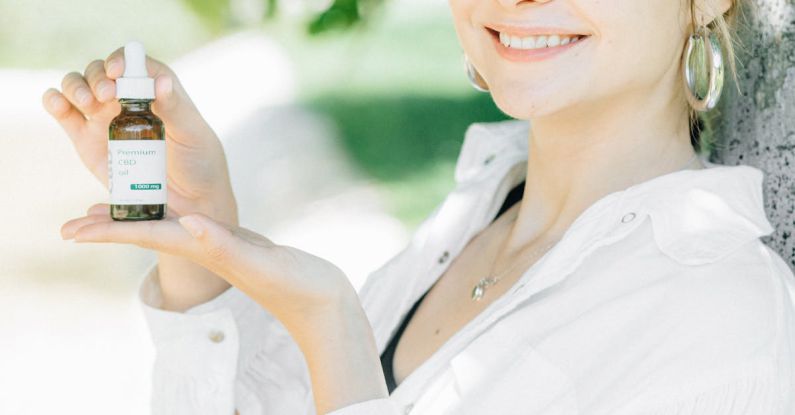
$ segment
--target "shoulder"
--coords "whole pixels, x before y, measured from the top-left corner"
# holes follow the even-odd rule
[[[691,356],[709,356],[724,363],[739,362],[765,354],[772,358],[777,354],[787,331],[793,332],[792,322],[795,318],[792,285],[794,280],[791,271],[780,266],[780,258],[758,238],[746,244],[721,260],[701,265],[680,266],[678,275],[672,275],[666,280],[665,297],[658,315],[660,326],[665,327],[669,334],[666,344],[682,347]]]
[[[701,265],[684,265],[677,263],[667,270],[678,270],[675,275],[666,275],[658,279],[663,289],[650,313],[644,313],[640,320],[645,328],[637,333],[631,347],[641,351],[642,358],[634,370],[646,382],[638,386],[639,395],[654,401],[661,396],[675,400],[707,391],[721,391],[739,399],[745,388],[762,388],[753,393],[769,393],[780,388],[794,375],[795,335],[795,304],[792,293],[793,274],[777,264],[775,253],[760,240],[756,240],[718,261]],[[724,396],[714,396],[717,402],[724,402]]]

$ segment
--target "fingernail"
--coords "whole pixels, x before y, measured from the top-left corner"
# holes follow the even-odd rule
[[[58,110],[60,107],[61,102],[61,98],[57,95],[53,95],[49,100],[49,102],[51,109]]]
[[[110,75],[108,74],[114,73],[119,63],[117,59],[112,59],[114,60],[109,61],[107,66],[106,73],[106,74]]]
[[[76,90],[75,95],[76,98],[79,104],[86,104],[88,103],[90,98],[90,94],[86,89],[81,87]]]
[[[187,216],[183,216],[178,219],[180,223],[194,238],[198,238],[202,235],[203,231],[202,227],[198,220],[193,217]]]

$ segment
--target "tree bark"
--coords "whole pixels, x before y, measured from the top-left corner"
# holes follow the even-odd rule
[[[747,18],[740,30],[739,37],[743,47],[737,50],[739,94],[727,69],[723,95],[717,109],[720,115],[715,127],[715,147],[711,154],[710,161],[729,165],[746,164],[759,168],[765,172],[765,207],[775,232],[761,240],[779,253],[795,271],[795,239],[792,234],[795,229],[795,139],[795,0],[751,0],[744,11]]]

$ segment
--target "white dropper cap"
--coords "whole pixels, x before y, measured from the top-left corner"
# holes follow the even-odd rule
[[[125,68],[123,76],[116,80],[116,99],[155,99],[154,79],[149,77],[146,67],[146,54],[143,44],[137,41],[129,41],[124,48],[124,54]]]

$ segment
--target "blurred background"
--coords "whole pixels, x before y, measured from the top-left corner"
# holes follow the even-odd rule
[[[172,65],[198,107],[220,137],[226,150],[243,226],[262,233],[278,243],[292,245],[328,259],[346,271],[355,286],[404,246],[416,226],[452,190],[454,165],[467,126],[473,122],[506,119],[486,94],[475,93],[466,80],[462,57],[445,0],[339,0],[333,1],[269,0],[0,0],[0,141],[0,205],[6,221],[0,233],[0,414],[148,414],[149,380],[153,351],[136,298],[143,271],[157,259],[152,251],[115,244],[78,244],[61,240],[59,229],[64,222],[83,215],[91,204],[108,201],[105,189],[82,165],[67,136],[41,106],[41,96],[48,87],[58,88],[65,73],[83,70],[92,59],[102,59],[129,40],[142,40],[150,55]]]

